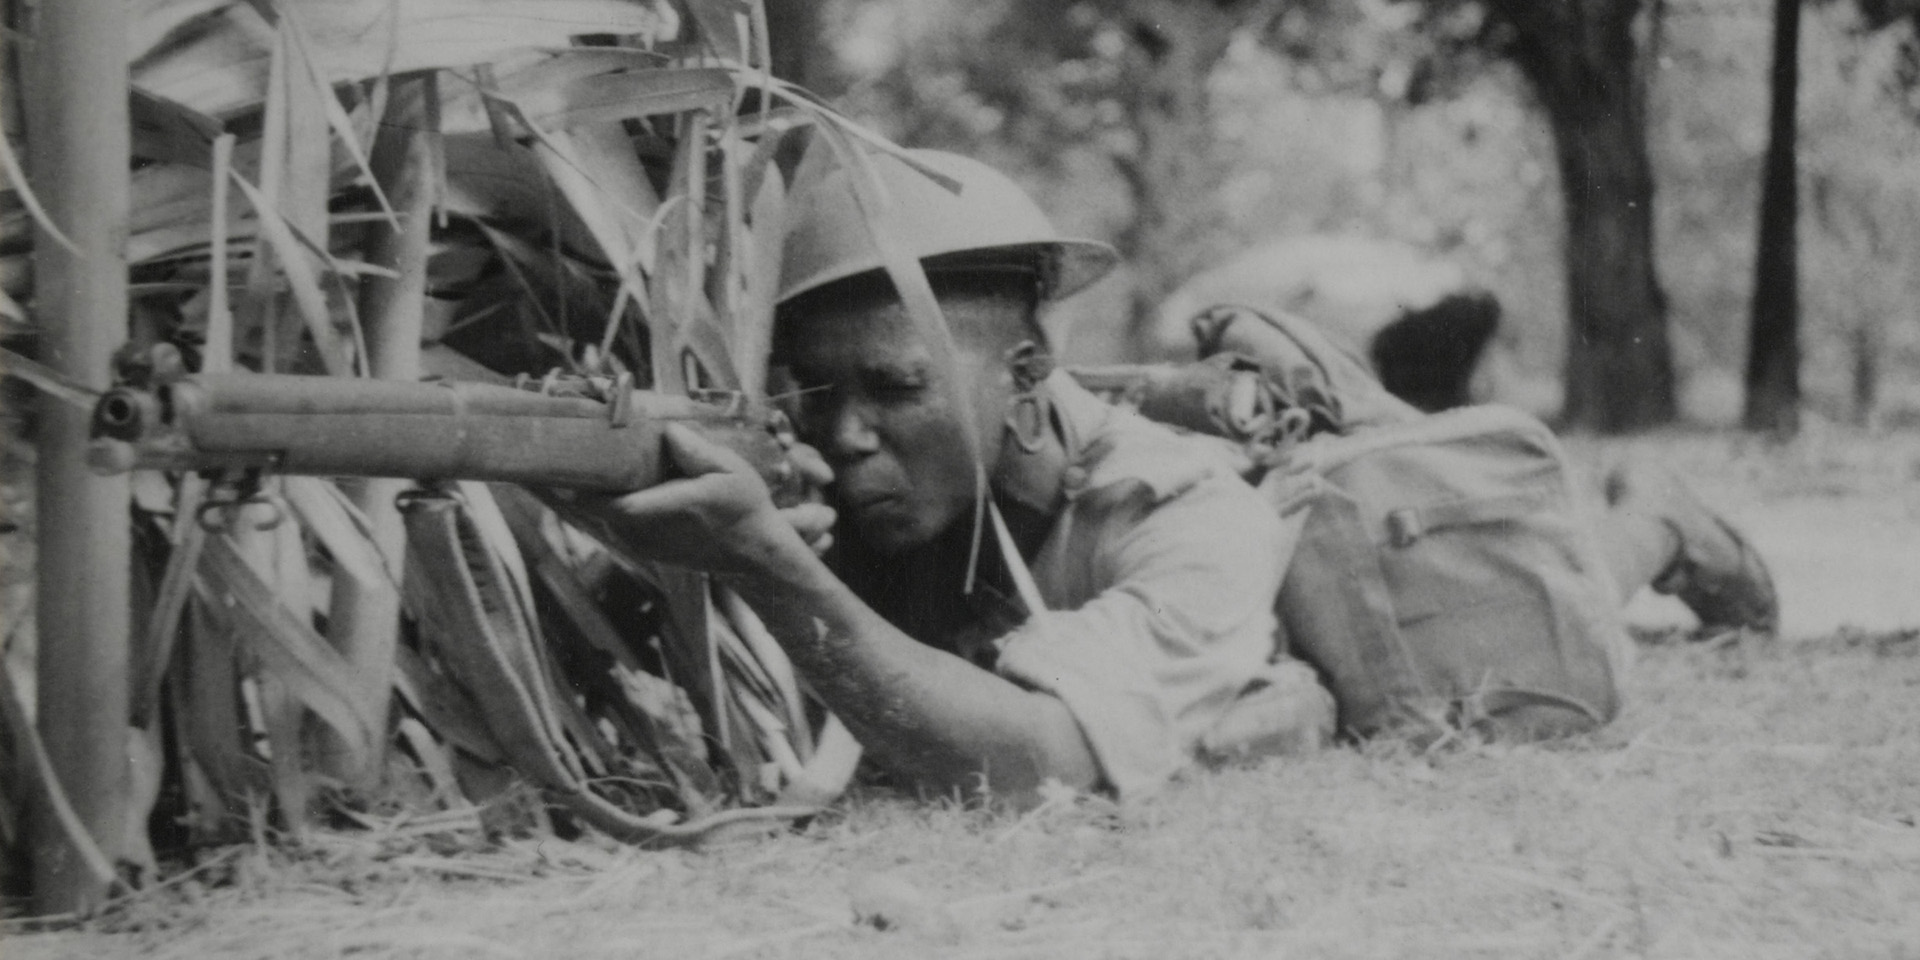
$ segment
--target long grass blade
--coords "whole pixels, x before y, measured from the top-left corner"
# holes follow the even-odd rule
[[[44,208],[32,190],[8,137],[0,134],[0,167],[31,218],[59,245],[75,256],[83,256],[77,245],[61,230]]]
[[[489,131],[502,146],[518,136],[514,109],[523,105],[536,114],[565,109],[563,97],[554,92],[578,81],[600,75],[634,69],[659,70],[664,59],[661,55],[637,49],[614,47],[575,47],[546,51],[525,61],[510,59],[475,65],[471,79],[454,72],[447,74],[464,83],[451,87],[443,100],[444,132],[454,136]]]
[[[139,265],[179,257],[208,241],[212,205],[206,170],[175,164],[154,164],[132,172],[132,215],[127,251],[129,265]],[[261,149],[259,140],[235,144],[227,159],[227,170],[258,168]],[[228,205],[225,224],[231,238],[252,237],[253,231],[245,205]]]
[[[950,190],[957,192],[961,185],[954,179],[924,163],[910,153],[906,149],[847,117],[809,91],[790,82],[776,78],[773,82],[776,93],[794,107],[822,122],[818,126],[831,127],[840,134],[864,144],[876,152],[886,155],[909,166]]]
[[[649,241],[645,227],[624,224],[612,214],[623,209],[635,213],[623,197],[607,190],[586,167],[598,159],[601,174],[615,180],[631,179],[618,154],[623,147],[583,155],[566,132],[548,133],[528,124],[537,139],[533,152],[547,172],[551,183],[561,191],[575,220],[584,223],[618,275],[621,288],[612,308],[607,311],[602,340],[609,344],[625,303],[647,303],[647,286],[642,277],[636,245]],[[634,196],[649,197],[651,192],[642,176],[637,179],[642,189]],[[561,327],[568,323],[562,300]],[[586,142],[605,144],[604,139]]]
[[[284,271],[294,259],[306,260],[309,265],[330,263],[328,206],[333,187],[331,180],[334,153],[325,104],[336,99],[331,89],[317,81],[310,51],[301,43],[297,18],[283,14],[276,20],[276,46],[285,61],[279,75],[286,109],[284,171],[280,184],[277,209],[295,236],[311,249],[309,254],[277,251]],[[339,297],[343,310],[329,313],[330,327],[341,335],[337,343],[319,334],[311,334],[316,348],[323,352],[339,350],[339,368],[365,373],[366,357],[364,339],[351,295]],[[281,10],[278,0],[260,0],[263,7]],[[345,286],[336,271],[331,277],[337,289]],[[312,329],[314,317],[302,311]]]
[[[474,485],[458,500],[419,502],[408,513],[409,577],[424,577],[430,606],[415,612],[432,631],[441,656],[482,704],[490,727],[518,768],[552,789],[576,792],[584,775],[579,758],[566,745],[562,724],[552,705],[545,667],[540,657],[531,600],[520,558],[502,519],[469,509],[477,502],[491,503],[484,486]],[[508,550],[495,549],[503,541]]]
[[[402,646],[396,653],[396,691],[405,705],[426,719],[427,725],[450,744],[484,763],[499,764],[506,762],[507,754],[488,725],[486,715],[467,690],[433,667],[412,647]],[[409,581],[409,605],[415,609],[431,602],[416,579]]]
[[[302,732],[306,715],[303,702],[277,672],[269,671],[256,677],[261,717],[266,731],[272,789],[287,831],[298,842],[304,839],[312,817],[313,781],[308,775]]]
[[[0,374],[19,379],[64,404],[80,410],[91,411],[103,392],[75,380],[52,368],[7,349],[0,347]]]
[[[437,740],[424,724],[410,716],[398,722],[396,731],[416,759],[432,788],[434,801],[444,808],[450,809],[464,804],[448,747]]]
[[[333,482],[314,477],[288,476],[282,478],[284,495],[305,529],[312,533],[332,558],[339,574],[361,583],[382,584],[398,590],[402,557],[387,555],[373,538],[368,519]]]
[[[786,197],[784,183],[778,169],[770,164],[759,178],[759,188],[753,192],[749,216],[749,239],[746,262],[740,266],[744,289],[739,309],[733,319],[735,360],[741,371],[742,390],[750,397],[761,398],[765,396],[765,380],[770,359],[782,247],[784,242]]]
[[[305,622],[297,616],[236,551],[228,537],[210,537],[203,553],[202,582],[209,592],[209,602],[220,603],[215,590],[232,598],[252,629],[241,632],[253,652],[287,685],[288,692],[336,731],[345,743],[356,745],[362,753],[376,732],[352,692],[356,689],[345,661]]]
[[[210,165],[212,142],[224,132],[219,121],[187,106],[136,88],[131,91],[129,106],[134,155],[142,158],[206,168]]]
[[[472,692],[488,730],[517,769],[546,786],[562,789],[578,782],[578,771],[562,756],[524,678],[514,671],[499,649],[498,628],[483,599],[461,545],[457,507],[449,503],[418,504],[408,512],[409,580],[421,582],[423,606],[415,612],[424,632],[455,679]]]
[[[231,177],[255,208],[262,235],[276,253],[276,261],[283,271],[295,303],[320,349],[323,362],[329,374],[338,376],[351,374],[349,342],[335,325],[316,271],[307,257],[308,251],[295,236],[293,229],[259,190],[236,173]]]
[[[737,691],[736,699],[747,717],[758,731],[761,745],[786,782],[793,782],[804,776],[804,765],[792,746],[795,732],[766,704],[756,697],[744,695]]]
[[[685,233],[675,244],[682,253],[681,265],[685,272],[685,297],[702,296],[705,289],[708,196],[707,189],[709,146],[708,141],[713,122],[711,112],[698,110],[682,116],[681,154],[677,162],[676,179],[686,205],[683,223]],[[731,369],[708,372],[732,374]]]
[[[318,73],[336,83],[355,83],[386,75],[433,69],[461,69],[569,47],[577,36],[588,34],[670,36],[679,26],[668,5],[616,0],[541,0],[531,3],[510,3],[499,0],[335,0],[299,5]],[[213,116],[229,116],[265,100],[271,53],[260,37],[271,28],[266,18],[245,4],[233,4],[216,9],[170,33],[133,63],[134,84]]]
[[[257,222],[276,218],[278,213],[286,170],[288,98],[284,78],[287,58],[280,33],[275,30],[271,44],[256,175],[259,179],[259,190],[250,192]],[[260,337],[260,365],[268,373],[279,368],[281,359],[280,336],[281,319],[276,266],[276,245],[262,229],[255,238],[253,256],[249,264],[240,318],[243,332],[250,327]],[[244,178],[235,170],[233,180],[240,184]]]
[[[202,840],[222,836],[242,811],[245,798],[271,788],[264,767],[242,735],[246,728],[238,660],[236,613],[222,604],[209,603],[210,592],[197,588],[186,612],[185,645],[178,655],[179,666],[165,675],[184,755],[191,761],[183,772],[202,778],[186,782],[203,802],[197,809],[196,827]]]
[[[756,80],[760,93],[759,102],[762,110],[768,109],[773,103],[773,60],[771,50],[771,34],[764,0],[748,0],[749,13],[750,43],[755,54],[754,65],[758,68]]]
[[[4,287],[0,287],[0,319],[16,324],[25,325],[28,321],[28,315],[24,307],[5,291]]]
[[[776,704],[788,729],[793,731],[794,748],[800,759],[805,761],[812,751],[804,701],[790,660],[757,613],[731,589],[719,587],[716,591],[721,608],[772,686]]]
[[[625,734],[659,766],[671,774],[691,806],[700,806],[692,801],[715,792],[715,778],[703,760],[697,717],[690,725],[681,713],[660,708],[660,701],[643,699],[647,680],[658,680],[643,670],[637,658],[542,531],[542,517],[545,511],[531,495],[510,486],[494,485],[495,495],[533,574],[559,619],[549,637],[577,638],[613,664],[608,678],[634,709],[626,713]],[[568,674],[577,683],[594,679]]]
[[[729,115],[721,125],[717,138],[720,167],[720,204],[717,212],[716,251],[715,262],[708,276],[707,298],[714,307],[718,327],[732,360],[740,343],[740,308],[745,296],[743,264],[749,258],[742,163],[746,148],[739,134],[739,123]],[[744,389],[748,372],[737,362],[729,372],[729,379]],[[757,397],[761,391],[756,389],[749,394]]]
[[[687,4],[698,25],[701,38],[713,56],[721,60],[742,63],[746,61],[748,48],[742,41],[738,20],[745,12],[745,6],[737,0],[716,0],[716,2],[696,2]]]
[[[24,761],[18,768],[27,780],[20,793],[52,815],[83,865],[103,887],[112,887],[119,882],[113,865],[75,811],[53,767],[37,728],[29,717],[19,696],[10,671],[0,668],[0,712],[3,716],[7,734]]]
[[[599,128],[576,135],[567,132],[543,133],[534,144],[534,153],[577,217],[587,226],[607,259],[637,302],[645,302],[645,285],[639,274],[640,265],[650,258],[651,234],[647,226],[657,205],[629,145],[616,129]]]
[[[512,100],[528,121],[550,131],[563,130],[586,124],[602,124],[700,110],[717,110],[726,107],[739,89],[733,71],[721,68],[696,68],[644,70],[583,76],[526,93]]]
[[[511,529],[494,498],[489,485],[475,481],[461,481],[458,486],[466,508],[465,514],[490,552],[508,575],[508,583],[520,610],[530,614],[534,607],[530,576],[523,557],[514,541]]]
[[[228,177],[231,173],[233,152],[236,138],[230,134],[222,134],[214,140],[211,151],[210,272],[208,283],[208,308],[201,370],[208,372],[222,372],[232,369],[234,357],[234,319],[230,305],[228,250]]]
[[[826,805],[843,794],[857,770],[864,749],[839,719],[830,713],[815,742],[813,755],[798,777],[793,778],[774,803],[780,805]]]
[[[730,619],[725,616],[724,611],[716,602],[716,608],[722,613],[714,619],[714,631],[723,666],[736,692],[744,689],[762,702],[777,700],[781,694],[763,663],[757,659]]]
[[[196,520],[207,484],[200,476],[189,474],[180,481],[172,539],[172,548],[155,594],[155,600],[147,623],[141,664],[133,673],[136,685],[130,708],[131,726],[144,728],[150,726],[155,716],[164,677],[181,634],[181,623],[206,539],[206,531]]]
[[[676,163],[671,200],[680,201],[664,221],[666,238],[655,274],[656,299],[650,311],[656,377],[655,388],[679,393],[689,389],[739,390],[738,366],[729,348],[729,336],[705,291],[707,141],[712,122],[705,113],[696,113],[685,119],[686,128]]]
[[[315,58],[312,42],[299,14],[299,5],[275,0],[274,5],[281,15],[281,25],[297,55],[302,82],[309,85],[314,95],[312,99],[323,107],[327,124],[362,173],[379,206],[396,232],[402,230],[399,218],[388,198],[385,189],[373,172],[352,120],[320,70]]]

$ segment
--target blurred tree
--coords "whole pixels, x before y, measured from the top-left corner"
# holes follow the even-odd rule
[[[1876,28],[1901,19],[1920,24],[1920,0],[1856,0],[1857,5],[1869,25]]]
[[[1745,427],[1787,435],[1797,431],[1800,396],[1798,248],[1797,98],[1799,82],[1798,60],[1801,0],[1775,0],[1773,58],[1770,76],[1771,105],[1760,213],[1760,222],[1746,374]]]
[[[1260,0],[1214,0],[1205,3],[1176,0],[1101,0],[1096,4],[1109,22],[1118,25],[1130,42],[1120,53],[1125,66],[1114,94],[1133,134],[1128,149],[1115,150],[1112,158],[1128,187],[1136,216],[1115,240],[1135,272],[1134,326],[1151,322],[1156,307],[1192,270],[1201,251],[1199,234],[1215,219],[1219,173],[1208,94],[1208,79],[1227,47],[1235,28]]]
[[[1556,142],[1565,206],[1569,322],[1564,419],[1571,425],[1612,433],[1671,422],[1676,413],[1674,371],[1666,323],[1666,299],[1656,276],[1653,241],[1654,185],[1647,144],[1645,84],[1634,23],[1644,8],[1640,0],[1486,0],[1498,23],[1508,29],[1506,48],[1531,83],[1547,115]]]
[[[827,68],[828,56],[822,45],[821,5],[813,0],[767,0],[764,4],[770,48],[772,72],[777,76],[823,95],[831,93],[826,86],[832,72]]]
[[[1534,87],[1556,135],[1569,232],[1565,253],[1572,308],[1566,415],[1576,425],[1612,431],[1656,425],[1674,418],[1674,375],[1666,328],[1666,305],[1653,268],[1653,184],[1644,119],[1646,96],[1634,26],[1642,0],[1426,0],[1421,4],[1355,3],[1344,0],[1216,0],[1186,4],[1157,0],[1088,0],[1066,5],[1000,0],[952,14],[923,9],[917,0],[891,2],[900,23],[912,23],[911,56],[896,56],[865,90],[879,114],[909,118],[901,139],[974,150],[987,143],[1010,144],[1041,169],[1075,146],[1093,147],[1110,159],[1128,190],[1131,216],[1114,237],[1135,272],[1135,320],[1150,319],[1154,305],[1217,251],[1221,166],[1208,99],[1209,80],[1236,31],[1247,28],[1289,57],[1314,61],[1333,86],[1358,85],[1387,100],[1417,105],[1474,72],[1489,53],[1513,58]],[[1419,21],[1385,48],[1351,22],[1390,22],[1396,9]],[[949,18],[937,26],[924,15]]]
[[[974,152],[1021,175],[1071,227],[1118,241],[1137,272],[1136,312],[1145,313],[1168,288],[1249,242],[1311,231],[1388,236],[1470,257],[1536,304],[1512,314],[1545,365],[1556,362],[1565,375],[1565,419],[1586,429],[1629,430],[1673,419],[1683,363],[1696,415],[1736,421],[1743,391],[1733,363],[1746,341],[1756,230],[1747,225],[1762,172],[1767,9],[1690,0],[1248,0],[1188,4],[1184,20],[1140,0],[988,0],[965,6],[922,0],[842,0],[830,42],[853,79],[847,108],[908,142]],[[1837,227],[1806,238],[1804,378],[1811,402],[1824,402],[1838,356],[1885,339],[1887,363],[1902,364],[1907,325],[1884,323],[1912,299],[1897,260],[1913,181],[1905,131],[1888,131],[1883,99],[1920,118],[1920,47],[1908,40],[1920,0],[1841,0],[1820,5],[1840,33],[1808,53],[1807,131],[1800,144],[1810,212],[1830,211]],[[1401,154],[1406,130],[1445,127],[1436,119],[1484,102],[1517,73],[1551,136],[1563,215],[1517,179],[1486,182],[1486,152],[1463,149],[1486,124],[1463,118],[1460,144],[1422,142],[1442,154]],[[1537,266],[1538,225],[1493,214],[1507,203],[1529,204],[1564,233],[1556,269]],[[1524,266],[1496,249],[1503,244],[1529,244]],[[1828,327],[1862,331],[1841,344]],[[1299,143],[1351,140],[1317,152]],[[1565,340],[1553,318],[1565,298]],[[1861,10],[1855,28],[1839,11]]]
[[[884,62],[861,64],[870,78],[848,97],[849,110],[882,123],[901,142],[977,153],[1009,148],[1021,163],[1044,174],[1062,174],[1071,156],[1090,152],[1108,160],[1126,192],[1130,216],[1112,236],[1135,275],[1133,320],[1148,322],[1158,302],[1207,257],[1209,232],[1218,220],[1219,160],[1208,103],[1208,80],[1238,27],[1266,11],[1273,0],[1092,0],[1063,4],[1000,0],[958,6],[911,0],[863,5],[886,24],[876,29],[892,46]]]
[[[1898,93],[1915,122],[1920,123],[1920,0],[1853,0],[1860,15],[1862,27],[1869,32],[1904,23],[1909,31],[1901,44],[1898,60],[1893,66],[1890,84]]]

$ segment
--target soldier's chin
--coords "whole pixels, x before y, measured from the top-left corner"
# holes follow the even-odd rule
[[[919,518],[903,512],[891,510],[868,510],[851,517],[853,530],[869,548],[882,555],[896,555],[921,547],[932,541],[938,530],[922,522]]]

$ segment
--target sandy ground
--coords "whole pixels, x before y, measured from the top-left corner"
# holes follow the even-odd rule
[[[1786,601],[1782,640],[1692,645],[1649,632],[1624,715],[1603,732],[1552,746],[1447,745],[1424,753],[1395,742],[1189,776],[1152,801],[1121,807],[1099,798],[1061,796],[1024,815],[915,802],[891,794],[858,795],[801,831],[736,839],[699,852],[655,852],[553,840],[490,844],[463,836],[328,835],[304,850],[250,846],[222,852],[198,876],[151,894],[87,928],[0,934],[0,958],[505,957],[1541,957],[1920,958],[1920,436],[1865,437],[1818,429],[1785,449],[1721,437],[1676,434],[1627,444],[1575,442],[1576,455],[1594,468],[1628,452],[1672,462],[1744,526],[1770,558]],[[1684,623],[1688,615],[1660,598],[1640,598],[1631,611],[1643,625]]]

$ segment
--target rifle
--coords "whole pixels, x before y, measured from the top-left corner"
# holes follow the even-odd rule
[[[630,375],[518,377],[512,384],[449,379],[409,382],[262,373],[186,373],[174,349],[163,344],[141,361],[121,363],[121,383],[95,404],[90,463],[101,474],[143,469],[213,471],[246,487],[263,473],[509,482],[528,486],[616,493],[646,488],[669,478],[661,441],[666,423],[684,422],[740,454],[761,474],[782,506],[797,502],[807,494],[786,453],[796,441],[785,415],[733,393],[709,391],[681,397],[633,388]],[[1277,452],[1326,426],[1293,399],[1265,366],[1242,356],[1222,354],[1197,363],[1068,367],[1080,385],[1159,422]],[[462,359],[457,368],[462,377],[498,376]]]
[[[680,421],[739,453],[766,479],[778,502],[793,503],[802,496],[802,482],[786,454],[795,441],[783,415],[735,394],[711,392],[682,397],[633,388],[630,374],[611,377],[555,375],[505,384],[447,380],[407,382],[251,372],[187,373],[171,347],[162,346],[144,363],[122,363],[120,385],[104,394],[94,407],[89,465],[103,475],[141,469],[209,471],[240,478],[268,473],[345,477],[396,477],[426,480],[478,480],[611,493],[627,492],[656,485],[670,476],[662,445],[665,425]]]
[[[233,492],[202,506],[203,526],[210,510],[256,499],[262,474],[492,481],[528,485],[551,507],[618,553],[622,544],[589,512],[549,492],[563,489],[621,493],[656,485],[672,476],[663,441],[666,424],[679,422],[740,453],[767,482],[777,503],[791,505],[807,497],[806,483],[787,455],[795,441],[783,415],[732,393],[708,392],[682,397],[633,388],[631,375],[521,377],[510,385],[466,379],[406,382],[248,372],[188,373],[176,349],[166,345],[119,363],[118,384],[94,403],[89,466],[103,474],[145,469],[212,473]],[[814,802],[724,811],[679,825],[647,819],[595,791],[582,773],[581,748],[555,733],[563,727],[534,638],[532,616],[487,551],[471,549],[479,528],[454,497],[407,497],[404,510],[410,547],[418,559],[407,574],[409,596],[418,590],[423,634],[430,636],[446,670],[480,705],[485,726],[506,760],[588,822],[620,840],[661,845],[694,844],[718,826],[744,820],[790,819],[818,812]],[[840,728],[833,762],[851,769],[858,747]],[[463,378],[493,375],[474,364],[442,356]]]

